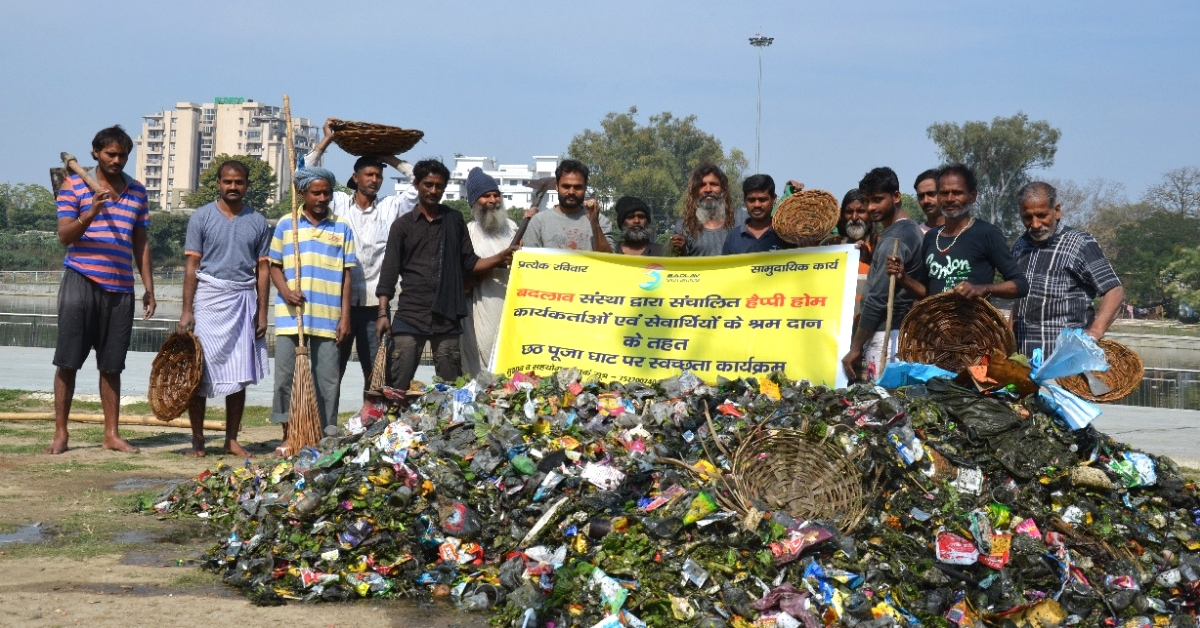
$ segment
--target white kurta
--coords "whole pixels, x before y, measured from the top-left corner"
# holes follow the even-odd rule
[[[470,313],[464,323],[461,341],[461,352],[464,371],[473,377],[488,369],[496,341],[510,270],[498,267],[492,270],[489,276],[474,288],[471,295]],[[496,235],[485,233],[474,220],[466,226],[476,254],[479,258],[486,258],[499,253],[508,247],[517,230],[517,226],[512,220],[506,219],[506,228]]]

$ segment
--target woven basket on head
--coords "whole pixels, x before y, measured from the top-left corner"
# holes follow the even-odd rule
[[[773,229],[781,238],[792,244],[802,244],[808,241],[823,239],[831,233],[838,223],[840,211],[837,199],[827,191],[813,189],[796,192],[784,200],[775,211],[772,222]]]
[[[423,138],[423,131],[378,124],[348,121],[339,121],[332,124],[334,142],[347,153],[358,156],[398,155],[408,151]]]
[[[1016,351],[1015,339],[1001,312],[983,298],[964,299],[951,291],[918,301],[903,321],[900,328],[897,356],[900,360],[934,365],[956,373],[981,362],[982,357],[998,353],[1007,356]]]
[[[1085,376],[1081,374],[1058,379],[1057,383],[1083,399],[1099,402],[1115,402],[1137,390],[1143,378],[1144,372],[1143,363],[1139,355],[1121,343],[1104,338],[1098,341],[1098,345],[1104,350],[1109,369],[1103,372],[1094,372],[1093,375],[1112,389],[1108,392],[1100,395],[1093,394]]]
[[[159,420],[168,421],[182,415],[187,409],[200,384],[203,373],[203,351],[198,338],[190,332],[182,333],[177,332],[170,335],[161,347],[152,364],[148,396],[152,411]]]
[[[767,511],[781,510],[798,520],[820,520],[835,526],[844,533],[849,533],[856,527],[866,511],[861,475],[852,459],[831,440],[808,438],[803,431],[794,429],[760,429],[745,438],[732,457],[732,471],[723,478],[742,510],[752,507]]]

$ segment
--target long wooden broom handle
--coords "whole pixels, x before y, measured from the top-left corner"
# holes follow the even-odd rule
[[[292,234],[295,272],[296,290],[301,292],[301,259],[298,234],[299,227],[298,218],[298,208],[296,195],[298,191],[294,178],[295,161],[294,156],[294,141],[289,96],[285,94],[283,98],[283,105],[286,129],[286,148],[288,162],[289,176],[291,183],[291,216],[293,221]],[[305,342],[303,320],[303,303],[296,308],[297,315],[298,347],[305,347]]]
[[[102,189],[99,184],[86,169],[82,167],[74,156],[66,152],[61,152],[60,157],[65,167],[71,172],[81,177],[84,183],[91,189],[93,193],[97,193]]]
[[[896,280],[896,275],[889,275],[889,287],[885,328],[885,333],[880,361],[879,371],[877,379],[881,378],[884,371],[889,360],[888,357],[890,346],[890,334],[892,326]],[[898,255],[898,251],[899,239],[895,239],[892,253],[892,257]]]

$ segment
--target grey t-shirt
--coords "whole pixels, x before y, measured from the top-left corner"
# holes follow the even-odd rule
[[[189,219],[185,244],[185,253],[200,255],[199,271],[216,278],[230,281],[243,282],[254,279],[257,260],[267,257],[272,233],[265,218],[248,206],[232,218],[228,217],[212,202],[196,210]]]
[[[874,251],[866,281],[859,326],[877,332],[884,332],[887,315],[887,306],[890,278],[886,271],[886,261],[895,247],[898,255],[904,262],[906,274],[918,272],[922,266],[921,258],[923,235],[918,224],[909,217],[895,222],[882,232]],[[914,296],[898,286],[895,293],[891,330],[897,330],[915,302]]]
[[[675,224],[675,233],[683,234],[686,240],[683,256],[691,257],[708,256],[717,256],[722,255],[725,242],[732,229],[722,227],[718,229],[701,229],[700,233],[694,237],[684,231],[682,219]],[[734,211],[734,228],[746,222],[748,214],[743,207]]]
[[[522,246],[587,251],[593,251],[593,237],[592,228],[585,210],[581,209],[574,214],[567,215],[556,208],[539,211],[531,220],[522,242]],[[611,222],[602,212],[598,221],[610,248],[614,247]]]

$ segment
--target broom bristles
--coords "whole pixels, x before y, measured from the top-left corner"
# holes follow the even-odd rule
[[[303,447],[314,446],[323,438],[323,427],[317,403],[309,359],[308,347],[297,347],[294,366],[294,374],[289,407],[288,439],[284,444],[288,455],[296,455]]]

